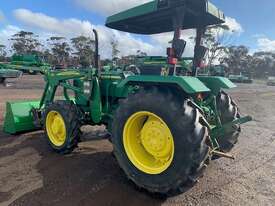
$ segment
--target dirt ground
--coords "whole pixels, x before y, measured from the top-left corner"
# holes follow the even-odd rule
[[[65,206],[108,205],[112,206],[127,205],[135,206],[146,205],[255,205],[275,205],[275,87],[269,87],[262,83],[256,83],[248,85],[244,84],[230,91],[231,94],[239,105],[243,114],[251,114],[255,120],[243,126],[239,142],[232,153],[236,156],[236,160],[220,159],[212,162],[207,169],[205,174],[196,185],[181,195],[167,199],[160,199],[154,198],[143,192],[137,191],[133,185],[129,183],[111,155],[112,147],[107,140],[86,141],[81,143],[79,147],[73,154],[65,156],[57,155],[49,149],[43,131],[36,132],[14,136],[3,134],[1,125],[0,132],[0,205],[40,206],[49,205],[53,206],[57,205]],[[21,79],[9,81],[6,87],[0,85],[0,125],[3,124],[3,116],[6,101],[21,99],[34,99],[40,97],[43,87],[43,82],[41,76],[25,76]],[[85,136],[95,137],[98,128],[92,128]]]

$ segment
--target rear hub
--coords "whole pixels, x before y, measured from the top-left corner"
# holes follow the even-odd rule
[[[170,165],[173,159],[174,153],[174,144],[173,137],[169,128],[166,124],[160,117],[155,114],[145,111],[134,113],[128,120],[125,125],[123,135],[123,142],[126,153],[128,157],[134,166],[143,172],[149,174],[159,174],[165,171]]]

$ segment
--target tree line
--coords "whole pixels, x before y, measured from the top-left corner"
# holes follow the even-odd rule
[[[52,65],[61,65],[69,67],[89,67],[90,65],[94,65],[95,40],[90,37],[85,36],[81,35],[68,40],[68,39],[62,36],[54,36],[50,37],[42,44],[38,35],[28,31],[21,31],[11,36],[9,40],[11,44],[11,49],[8,54],[6,45],[0,45],[0,62],[11,60],[7,55],[11,56],[14,55],[36,55],[43,59],[46,62]],[[119,58],[120,50],[118,49],[119,43],[114,36],[110,42],[111,55],[110,59],[102,60],[102,65],[111,64],[115,61],[118,65],[123,64],[132,64],[136,61],[133,60],[138,56],[146,56],[147,54],[139,50],[134,55],[124,56]]]
[[[249,54],[249,49],[245,46],[230,46],[228,49],[227,56],[222,58],[221,60],[221,64],[225,65],[228,71],[228,73],[238,74],[243,73],[247,74],[255,78],[264,78],[268,76],[275,76],[275,52],[263,52],[265,51],[256,52],[253,54]]]
[[[222,65],[225,69],[226,74],[237,74],[237,75],[242,73],[251,77],[256,78],[264,78],[268,76],[275,76],[275,47],[273,52],[257,51],[259,52],[250,53],[249,48],[243,45],[232,45],[232,42],[234,42],[234,30],[230,30],[229,26],[222,24],[224,25],[216,25],[208,27],[203,38],[204,38],[204,42],[208,48],[208,52],[205,57],[206,64],[210,67],[214,65]]]
[[[11,44],[11,49],[10,53],[14,55],[37,55],[43,59],[44,61],[49,63],[52,65],[79,66],[80,65],[84,67],[92,65],[94,62],[94,52],[95,42],[92,38],[84,36],[78,36],[69,40],[64,37],[60,36],[53,36],[47,39],[46,38],[46,43],[42,44],[39,39],[39,36],[31,32],[25,31],[21,31],[11,36],[9,40]],[[8,54],[7,50],[5,45],[0,45],[0,61],[8,60],[7,54]]]
[[[31,54],[40,56],[45,61],[52,65],[79,66],[86,67],[94,64],[94,57],[95,43],[94,39],[82,35],[69,39],[69,40],[61,36],[53,36],[47,39],[43,45],[39,39],[39,36],[31,32],[25,31],[21,31],[11,36],[9,40],[11,44],[11,51],[7,52],[7,49],[5,45],[0,45],[0,61],[7,61],[9,57],[6,56],[9,54],[14,54],[18,55]],[[270,75],[275,76],[275,52],[256,52],[253,54],[249,53],[249,48],[243,45],[239,46],[231,45],[230,35],[226,32],[230,30],[228,26],[224,25],[220,25],[216,26],[208,27],[204,36],[204,43],[208,48],[208,52],[205,57],[206,64],[210,67],[218,64],[223,65],[227,73],[234,74],[244,73],[254,77],[258,77],[261,78]],[[104,60],[102,64],[109,63],[115,60],[119,63],[126,64],[130,64],[134,63],[137,56],[146,56],[147,54],[139,50],[137,50],[136,54],[122,57],[119,57],[120,52],[118,48],[119,43],[114,37],[109,44],[112,52],[110,59]]]

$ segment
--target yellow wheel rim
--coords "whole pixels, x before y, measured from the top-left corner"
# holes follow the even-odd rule
[[[64,120],[62,116],[56,111],[51,111],[47,114],[46,121],[46,130],[49,138],[53,145],[57,146],[57,147],[61,146],[65,143],[66,137],[66,128]]]
[[[158,116],[150,112],[142,111],[134,114],[128,119],[124,127],[123,134],[123,144],[127,155],[129,159],[133,164],[137,168],[143,172],[149,174],[159,174],[163,172],[168,169],[172,162],[174,155],[174,142],[172,134],[169,128],[165,122]]]

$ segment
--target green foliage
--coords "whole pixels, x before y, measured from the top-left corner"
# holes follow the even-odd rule
[[[143,57],[147,56],[147,53],[140,50],[137,50],[137,52],[136,56],[139,57]]]
[[[255,74],[255,76],[259,77],[263,77],[267,75],[270,76],[275,76],[275,53],[269,52],[257,52],[255,53],[254,53],[251,59],[251,66]]]
[[[252,76],[262,78],[266,76],[275,76],[275,53],[271,52],[255,52],[254,54],[250,54],[248,48],[244,46],[229,46],[232,41],[231,36],[233,31],[226,25],[215,25],[207,28],[206,32],[203,39],[204,43],[209,49],[209,51],[206,57],[206,61],[210,68],[214,66],[219,61],[225,69],[226,73],[235,74],[245,73]],[[78,66],[87,67],[94,64],[94,51],[95,43],[93,39],[81,35],[71,39],[69,44],[65,37],[55,36],[51,37],[47,40],[48,44],[47,46],[43,46],[38,39],[38,35],[28,31],[21,31],[10,37],[12,52],[9,56],[14,54],[17,55],[28,55],[32,54],[40,56],[46,62],[52,65],[56,65],[61,64],[67,66]],[[120,52],[118,48],[119,44],[118,40],[113,37],[110,44],[112,52],[112,59],[108,59],[102,62],[102,65],[110,65],[115,60],[118,66],[122,67],[127,65],[136,64],[138,57],[143,57],[148,55],[141,50],[137,50],[136,54],[119,57]],[[4,45],[0,45],[0,61],[8,61],[6,46]]]
[[[32,32],[25,31],[21,31],[17,33],[11,36],[13,37],[9,40],[12,42],[12,48],[15,54],[19,55],[28,54],[37,54],[39,50],[39,46],[40,47],[43,45],[39,42],[38,37],[38,35],[36,35]]]
[[[54,56],[51,52],[51,50],[47,48],[41,55],[44,61],[48,63],[53,64],[54,63],[56,58]]]
[[[54,58],[53,57],[53,62],[56,66],[57,64],[59,65],[64,64],[68,61],[70,54],[71,49],[69,44],[67,42],[65,37],[54,36],[52,37],[51,37],[47,40],[49,43],[51,47],[51,51]]]
[[[209,66],[211,67],[213,64],[215,60],[217,60],[226,53],[227,49],[227,47],[226,47],[228,42],[226,42],[228,38],[227,32],[231,31],[230,30],[229,26],[222,24],[224,25],[216,25],[210,26],[207,28],[203,38],[204,43],[205,43],[208,50],[207,56],[205,57]]]
[[[259,78],[263,78],[267,76],[275,76],[275,53],[271,52],[255,52],[253,55],[249,54],[249,50],[247,47],[243,46],[232,46],[228,48],[227,56],[222,62],[229,70],[231,74],[237,74],[244,73]]]
[[[120,52],[118,48],[118,44],[119,45],[117,40],[113,37],[110,44],[111,44],[112,54],[112,60],[116,59],[116,57],[117,59]]]
[[[224,58],[222,62],[228,69],[230,73],[235,74],[239,74],[242,72],[251,72],[251,66],[250,68],[251,62],[251,57],[249,54],[249,50],[247,47],[243,46],[232,46],[228,48],[227,53],[227,57]]]
[[[94,61],[94,53],[95,41],[92,39],[88,37],[82,36],[77,36],[79,37],[72,38],[71,41],[73,47],[75,52],[73,54],[76,58],[78,61],[77,63],[81,65],[83,67],[87,67],[91,65]]]
[[[0,43],[0,62],[3,61],[7,60],[6,59],[7,52],[6,51],[6,46],[5,45],[1,45]]]

